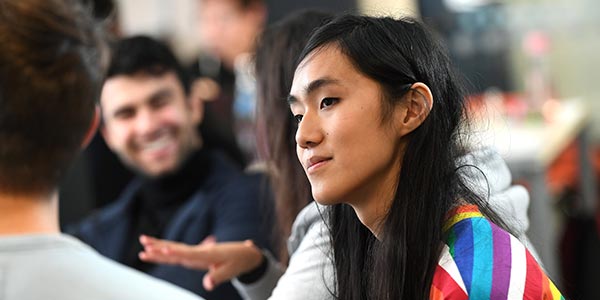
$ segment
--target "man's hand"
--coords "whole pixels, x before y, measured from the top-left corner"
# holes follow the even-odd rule
[[[228,242],[218,243],[208,239],[197,245],[187,245],[182,243],[158,239],[144,235],[141,235],[139,240],[145,249],[139,253],[139,258],[143,261],[162,264],[179,265],[187,268],[199,270],[209,270],[203,279],[203,285],[206,290],[211,291],[218,285],[233,278],[257,268],[262,263],[263,257],[262,252],[254,244],[250,239],[242,242]]]

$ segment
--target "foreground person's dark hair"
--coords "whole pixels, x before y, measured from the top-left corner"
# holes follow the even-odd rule
[[[106,59],[103,30],[93,19],[91,12],[77,0],[29,0],[25,1],[0,1],[0,193],[43,194],[53,190],[81,149],[82,143],[94,117],[95,103],[98,99],[103,72],[103,63]]]

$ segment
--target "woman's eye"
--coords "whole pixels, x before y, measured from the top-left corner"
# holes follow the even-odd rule
[[[303,115],[294,115],[294,118],[298,124],[299,123],[303,120],[302,119]]]
[[[332,105],[338,102],[340,100],[337,98],[325,98],[321,101],[320,108],[322,109]]]

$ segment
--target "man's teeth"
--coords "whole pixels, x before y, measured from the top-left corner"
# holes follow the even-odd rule
[[[165,135],[151,142],[148,142],[143,145],[143,149],[152,151],[153,150],[157,150],[162,148],[168,145],[170,141],[170,139],[169,137]]]

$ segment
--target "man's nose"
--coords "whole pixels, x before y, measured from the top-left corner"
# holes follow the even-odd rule
[[[155,131],[158,127],[158,123],[155,116],[156,113],[148,109],[144,109],[139,111],[136,117],[135,123],[136,133],[143,135],[149,134]]]

